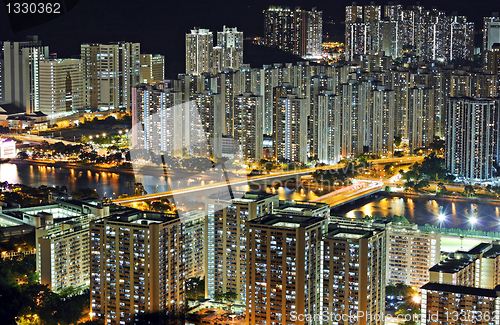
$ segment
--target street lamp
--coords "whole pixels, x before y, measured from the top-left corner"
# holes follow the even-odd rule
[[[474,225],[478,222],[477,218],[474,216],[473,216],[469,218],[469,221],[471,225],[471,229],[473,229]]]

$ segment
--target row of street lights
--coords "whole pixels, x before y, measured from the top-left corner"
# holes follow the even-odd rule
[[[106,137],[107,134],[106,133],[102,133],[102,137]],[[118,132],[121,136],[123,132],[124,131],[120,130]],[[94,136],[96,137],[94,138],[98,138],[101,136],[98,134]],[[93,139],[93,136],[91,135],[90,134],[89,139]],[[127,129],[126,128],[125,133],[127,133],[130,131]]]
[[[447,218],[445,214],[441,212],[440,212],[437,217],[438,220],[440,224],[440,228],[442,224],[443,223],[447,221]],[[477,217],[473,216],[471,216],[468,220],[472,227],[473,230],[473,228],[476,223],[478,223],[478,221]]]

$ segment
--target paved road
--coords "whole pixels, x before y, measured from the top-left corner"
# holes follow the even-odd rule
[[[12,138],[23,141],[37,142],[41,142],[45,141],[52,144],[55,143],[61,142],[65,144],[66,145],[76,145],[81,143],[77,143],[58,139],[50,138],[34,135],[11,134],[6,134],[5,136],[11,138]]]

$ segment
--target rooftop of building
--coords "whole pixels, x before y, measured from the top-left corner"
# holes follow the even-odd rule
[[[328,229],[328,233],[327,231],[326,237],[339,238],[354,239],[367,238],[372,237],[375,233],[384,230],[379,227],[372,227],[369,225],[354,228],[352,227],[348,227],[336,224],[329,224]]]
[[[97,208],[102,208],[103,206],[101,199],[91,198],[76,199],[70,198],[72,199],[63,199],[57,202],[64,205],[68,204],[76,206],[80,206],[88,205],[93,206]]]
[[[497,291],[500,291],[500,285],[493,289],[487,289],[470,287],[453,285],[449,284],[432,283],[428,283],[421,287],[421,289],[425,290],[451,293],[469,295],[487,297],[491,297],[495,298],[499,296]]]
[[[20,107],[15,104],[1,104],[0,107],[0,113],[5,114],[11,115],[12,114],[24,114],[26,110]]]
[[[476,246],[472,248],[467,252],[472,255],[483,254],[488,251],[492,248],[492,245],[489,243],[481,243]]]
[[[325,203],[316,202],[300,201],[280,201],[280,203],[279,207],[275,208],[276,211],[283,212],[283,213],[290,212],[295,212],[314,211],[327,208],[329,211],[329,204]]]
[[[208,197],[210,199],[227,200],[231,200],[235,203],[247,203],[259,201],[269,198],[274,197],[278,197],[278,194],[267,193],[262,191],[258,192],[233,192],[233,199],[228,191],[221,191],[213,194]]]
[[[300,216],[280,214],[269,214],[264,216],[250,221],[250,223],[265,226],[269,226],[283,228],[306,228],[315,224],[323,222],[326,218],[320,217]]]
[[[179,220],[178,215],[172,214],[167,214],[155,212],[147,212],[140,210],[132,208],[125,208],[120,210],[115,211],[108,217],[101,220],[97,222],[100,223],[104,221],[109,222],[114,222],[144,225],[156,224],[160,224],[174,220]]]
[[[481,243],[472,248],[468,252],[462,251],[458,251],[452,254],[444,260],[430,268],[430,271],[434,272],[453,273],[457,272],[467,266],[482,255],[483,258],[494,258],[500,254],[500,242],[494,241],[490,243]]]
[[[472,255],[466,253],[460,252],[456,252],[449,257],[430,268],[429,271],[431,272],[454,273],[459,271],[468,265],[474,260]]]

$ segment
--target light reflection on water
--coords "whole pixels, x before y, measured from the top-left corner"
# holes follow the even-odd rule
[[[500,213],[498,204],[484,203],[470,203],[466,201],[452,201],[440,199],[434,200],[414,198],[415,199],[406,198],[391,197],[387,198],[379,198],[371,201],[345,207],[332,213],[339,215],[344,215],[350,218],[361,218],[366,215],[370,216],[381,217],[396,215],[404,215],[410,222],[422,225],[427,224],[439,226],[440,223],[437,217],[442,212],[446,217],[446,221],[440,225],[448,228],[475,229],[500,232]],[[471,217],[476,218],[478,222],[472,225],[470,221]]]
[[[111,172],[92,170],[81,168],[71,168],[53,167],[38,165],[3,163],[5,164],[0,164],[0,181],[6,181],[12,184],[17,183],[23,184],[34,187],[38,187],[42,185],[51,186],[66,186],[70,192],[74,192],[81,188],[88,188],[95,189],[102,198],[104,196],[116,198],[121,194],[133,194],[135,188],[134,183],[143,183],[148,194],[164,192],[173,189],[209,185],[212,181],[194,178],[172,179],[171,177],[144,175],[145,174],[135,174],[131,172]],[[294,200],[298,201],[311,200],[318,197],[313,191],[302,190],[298,192],[287,188],[280,188],[274,191],[279,194],[281,200]],[[238,191],[247,191],[249,186],[239,186],[234,189]]]

